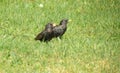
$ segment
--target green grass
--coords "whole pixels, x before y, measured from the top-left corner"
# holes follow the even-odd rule
[[[118,0],[63,0],[0,0],[0,73],[119,73],[120,71],[120,17],[120,1]],[[67,31],[64,35],[62,40],[60,42],[58,39],[54,39],[47,44],[48,43],[43,43],[34,40],[35,36],[41,31],[48,22],[53,22],[58,24],[61,19],[64,19],[62,18],[67,18],[73,21],[69,22]],[[43,7],[38,6],[43,3]]]

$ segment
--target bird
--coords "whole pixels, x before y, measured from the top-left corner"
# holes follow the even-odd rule
[[[35,37],[35,40],[38,40],[42,42],[47,42],[51,40],[52,40],[53,36],[53,30],[52,32],[53,27],[54,27],[52,23],[48,23],[47,25],[46,23],[45,29],[41,32]]]
[[[52,37],[55,38],[59,37],[61,39],[64,33],[66,32],[67,28],[68,19],[62,19],[59,24],[59,25],[54,26],[52,30],[53,32]]]

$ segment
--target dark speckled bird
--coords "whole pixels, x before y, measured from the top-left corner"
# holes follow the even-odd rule
[[[47,42],[51,40],[53,36],[52,28],[53,30],[53,24],[52,23],[48,23],[45,27],[46,28],[35,37],[35,40],[40,40],[42,42]]]
[[[64,33],[66,32],[67,28],[68,19],[64,19],[62,20],[61,20],[59,25],[57,25],[54,27],[53,28],[53,37],[57,37],[55,38],[59,37],[61,39]]]

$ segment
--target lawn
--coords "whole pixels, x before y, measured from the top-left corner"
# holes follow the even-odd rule
[[[0,0],[0,73],[119,73],[120,71],[120,1],[118,0]],[[37,34],[44,29],[45,25],[49,22],[53,22],[54,23],[59,24],[60,20],[65,19],[63,18],[67,18],[71,20],[72,21],[68,23],[68,28],[66,32],[63,36],[62,40],[57,40],[59,39],[55,38],[48,43],[47,43],[36,41],[34,39]]]

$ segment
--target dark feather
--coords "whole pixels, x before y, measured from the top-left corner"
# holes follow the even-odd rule
[[[46,28],[35,37],[35,40],[40,40],[42,43],[42,41],[46,42],[51,40],[52,38],[53,33],[52,35],[53,31],[52,33],[53,26],[52,23],[48,23],[45,27]]]
[[[65,32],[66,32],[67,28],[68,19],[64,19],[60,21],[60,24],[54,27],[53,28],[53,37],[60,37],[61,38]]]

